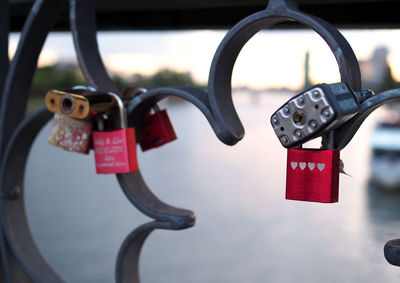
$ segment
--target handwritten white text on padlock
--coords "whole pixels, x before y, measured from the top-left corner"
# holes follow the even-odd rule
[[[123,147],[121,146],[107,146],[105,147],[100,147],[96,148],[97,155],[98,154],[113,154],[123,152]]]
[[[96,145],[103,146],[105,144],[109,145],[110,144],[115,145],[124,143],[124,139],[122,138],[117,137],[113,137],[111,141],[110,142],[110,138],[106,138],[106,140],[102,139],[99,139],[95,140],[94,144]]]
[[[96,162],[96,167],[100,168],[104,167],[108,167],[110,168],[126,166],[128,164],[125,162],[98,162],[97,164]]]

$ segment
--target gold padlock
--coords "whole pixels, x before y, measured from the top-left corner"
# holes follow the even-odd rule
[[[80,89],[62,90],[51,90],[46,94],[45,103],[48,110],[54,113],[62,114],[73,118],[82,119],[88,118],[101,113],[105,113],[112,110],[115,105],[113,98],[109,94],[100,92],[86,88],[86,89],[78,88]]]

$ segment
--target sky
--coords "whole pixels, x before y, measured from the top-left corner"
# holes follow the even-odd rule
[[[227,31],[217,30],[198,30],[194,31],[162,31],[128,32],[98,32],[99,48],[106,66],[110,72],[114,72],[127,77],[137,73],[151,75],[161,68],[168,68],[183,72],[190,72],[193,78],[200,83],[206,84],[210,67],[214,53]],[[258,33],[244,46],[235,64],[232,79],[233,87],[244,86],[261,89],[271,87],[301,88],[304,81],[304,59],[306,51],[310,51],[310,62],[311,78],[314,83],[330,83],[339,81],[339,73],[335,58],[323,40],[314,32],[307,30],[282,31],[276,30],[266,30]],[[400,80],[400,30],[344,30],[341,31],[352,47],[359,60],[366,60],[371,56],[374,49],[381,46],[386,46],[389,50],[389,63],[396,80]],[[77,62],[70,32],[61,33],[51,33],[47,39],[39,61],[40,67],[58,62]],[[13,32],[10,36],[10,57],[15,51],[18,41],[19,34]]]

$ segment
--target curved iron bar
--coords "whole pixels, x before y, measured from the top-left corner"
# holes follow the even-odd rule
[[[31,11],[24,25],[15,55],[10,65],[6,80],[1,103],[0,122],[0,131],[1,136],[0,143],[0,152],[3,152],[13,132],[25,115],[27,100],[31,84],[36,68],[38,58],[46,38],[57,17],[58,13],[66,2],[65,1],[37,0],[32,7]]]
[[[218,135],[221,131],[220,127],[216,122],[213,115],[209,105],[206,92],[202,90],[196,88],[190,87],[158,87],[150,90],[132,99],[129,103],[127,107],[129,122],[134,126],[140,128],[141,121],[143,118],[145,113],[155,104],[159,101],[167,97],[172,96],[179,97],[191,103],[195,106],[201,111],[208,121],[214,131]]]
[[[386,242],[384,248],[384,255],[387,261],[391,264],[396,266],[400,266],[400,238],[396,239],[394,239]]]
[[[385,104],[392,102],[396,100],[400,99],[400,88],[396,89],[392,89],[384,91],[369,98],[364,101],[360,106],[358,113],[354,117],[344,124],[336,134],[335,140],[337,138],[339,143],[335,146],[340,149],[345,147],[351,140],[361,125],[365,120],[372,112]]]
[[[163,203],[153,194],[145,183],[139,171],[126,174],[118,174],[117,178],[122,189],[127,197],[137,209],[155,220],[149,223],[141,225],[128,235],[120,249],[116,264],[116,282],[139,282],[139,258],[142,245],[149,234],[155,229],[167,229],[178,230],[192,227],[195,222],[195,216],[192,211],[176,208]],[[70,13],[71,27],[78,60],[86,80],[95,87],[104,91],[119,92],[107,73],[98,50],[96,35],[96,29],[94,5],[95,1],[84,1],[70,0]],[[139,122],[146,112],[156,101],[172,94],[179,96],[195,104],[206,116],[213,125],[212,115],[207,102],[207,93],[193,88],[161,88],[152,90],[134,99],[134,106],[140,106],[141,111],[134,112],[132,106],[128,107],[130,126],[139,126]],[[143,114],[138,119],[131,117],[139,114]]]
[[[10,171],[6,168],[6,160],[3,153],[6,147],[11,148],[10,138],[16,133],[15,130],[22,120],[25,114],[27,99],[29,91],[39,55],[47,35],[65,1],[37,0],[33,5],[24,25],[20,38],[16,52],[8,70],[1,98],[0,127],[0,141],[1,169],[2,173],[7,172],[7,175],[3,175],[0,191],[5,192],[13,188],[5,187],[7,182],[20,173],[24,167],[14,168],[16,172]],[[7,200],[2,199],[0,203],[0,209],[3,219],[8,214],[10,221],[19,220],[11,224],[18,226],[20,230],[26,232],[27,242],[20,236],[16,238],[12,237],[7,237],[7,248],[2,243],[2,261],[6,277],[6,282],[33,282],[44,281],[35,275],[44,273],[45,278],[55,278],[55,277],[46,277],[53,272],[49,266],[45,264],[37,271],[31,271],[37,267],[37,263],[43,262],[40,253],[36,253],[36,247],[35,243],[30,241],[30,231],[25,217],[25,213],[22,205],[20,211],[12,209],[15,207],[7,205]],[[9,158],[17,160],[25,158],[19,153],[15,153],[15,157],[7,153]],[[1,223],[3,232],[9,235],[7,223],[3,221]],[[30,261],[25,261],[25,255],[28,251],[32,257]],[[25,243],[31,243],[33,246],[27,247]],[[8,248],[9,246],[11,251],[9,255]],[[6,181],[4,177],[8,177]],[[3,255],[7,252],[7,256]]]
[[[162,202],[151,192],[145,183],[139,171],[126,174],[118,174],[117,178],[126,196],[136,208],[143,213],[156,220],[142,225],[137,228],[127,236],[119,251],[116,266],[116,282],[140,282],[139,277],[139,258],[143,243],[151,232],[155,229],[160,229],[179,230],[191,227],[195,224],[195,216],[192,211],[176,208]]]
[[[234,139],[240,139],[244,134],[244,130],[242,125],[233,105],[231,90],[231,79],[234,64],[238,56],[240,51],[249,39],[261,30],[283,22],[294,21],[312,29],[324,39],[333,53],[338,64],[342,82],[348,83],[355,90],[361,90],[361,75],[357,59],[350,45],[340,32],[333,26],[321,19],[304,13],[298,9],[297,1],[285,0],[270,0],[266,9],[251,15],[247,17],[234,26],[226,35],[217,50],[213,59],[209,76],[208,89],[210,105],[217,121],[224,132],[222,135]]]
[[[0,0],[0,100],[1,102],[2,93],[9,66],[8,45],[9,28],[8,9],[8,0]],[[0,275],[0,281],[11,281],[11,275],[8,262],[7,249],[4,236],[3,229],[0,224]]]
[[[108,75],[103,63],[102,59],[99,53],[96,35],[96,31],[95,6],[96,0],[87,0],[83,1],[75,0],[70,0],[70,24],[77,57],[81,69],[85,78],[89,84],[104,91],[119,93],[118,89],[114,84],[112,80]]]
[[[24,175],[26,163],[31,146],[36,136],[43,126],[53,115],[44,106],[26,118],[20,124],[15,131],[5,151],[2,169],[0,173],[1,187],[1,220],[8,243],[19,265],[25,274],[20,273],[13,270],[12,277],[15,282],[64,282],[61,278],[48,264],[41,254],[32,236],[26,216],[23,196],[24,192]]]
[[[384,91],[371,97],[363,102],[360,106],[358,114],[341,126],[340,131],[337,132],[335,139],[336,147],[340,149],[344,148],[351,140],[361,125],[368,116],[375,110],[381,106],[387,103],[391,102],[400,98],[400,89],[393,89]]]
[[[121,247],[117,258],[116,271],[116,282],[129,282],[138,283],[140,282],[139,275],[139,256],[144,242],[153,230],[159,228],[163,228],[158,221],[151,221],[153,222],[146,223],[138,227],[132,232],[126,238]]]
[[[8,46],[9,25],[8,12],[8,0],[0,0],[0,100],[1,98],[2,92],[7,74],[9,65]]]

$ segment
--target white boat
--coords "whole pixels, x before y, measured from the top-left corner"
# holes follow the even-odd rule
[[[371,142],[372,152],[370,176],[370,180],[372,183],[380,188],[387,190],[400,190],[400,124],[396,123],[378,123],[372,135]]]

